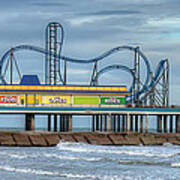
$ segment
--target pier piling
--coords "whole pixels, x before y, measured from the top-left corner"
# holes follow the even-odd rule
[[[111,132],[111,117],[112,119],[111,114],[109,114],[109,120],[108,124],[109,128],[109,132]]]
[[[138,132],[138,115],[135,115],[135,132]]]
[[[104,130],[106,133],[107,129],[107,115],[104,115],[104,122],[105,120],[104,125]]]
[[[35,116],[36,115],[32,114],[27,113],[25,116],[25,130],[30,131],[34,130],[35,128]]]
[[[123,113],[122,118],[122,132],[125,132],[125,119],[126,117]]]
[[[143,115],[141,115],[140,118],[140,132],[143,133]]]
[[[96,131],[99,131],[99,115],[96,115]]]
[[[164,132],[167,133],[167,115],[164,115]]]
[[[128,132],[129,134],[130,128],[130,114],[127,114],[126,123],[126,132]]]
[[[119,115],[117,115],[118,121],[118,127],[117,131],[120,132],[121,124],[121,116]]]
[[[58,131],[57,130],[57,114],[54,114],[54,132]]]
[[[69,115],[69,128],[68,126],[70,132],[71,130],[72,132],[72,115]]]
[[[173,131],[173,115],[170,115],[170,130],[169,128],[171,134]]]
[[[180,115],[176,115],[176,133],[180,133]]]
[[[100,130],[102,133],[103,120],[103,115],[100,115]]]
[[[157,117],[157,132],[162,132],[162,117],[163,116],[159,115]]]
[[[133,132],[133,115],[131,113],[130,118],[130,131]]]
[[[48,131],[51,131],[51,116],[52,115],[48,114]]]
[[[145,118],[145,132],[148,133],[148,115],[146,115]]]

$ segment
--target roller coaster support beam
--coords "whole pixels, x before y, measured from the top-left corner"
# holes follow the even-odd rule
[[[45,51],[50,53],[45,53],[45,83],[48,84],[56,84],[57,82],[57,80],[63,82],[60,71],[60,59],[62,48],[64,35],[64,31],[62,25],[56,22],[52,22],[48,24],[46,28],[46,42]],[[59,80],[58,78],[59,76]]]
[[[97,74],[98,74],[97,64],[97,60],[94,64],[92,76],[91,74],[91,78],[90,85],[97,85],[98,83],[98,78]],[[97,76],[97,77],[96,77],[96,76]]]
[[[133,91],[133,97],[135,98],[132,98],[132,103],[136,103],[138,106],[140,102],[139,101],[140,84],[140,53],[139,55],[140,50],[139,47],[136,47],[134,53],[135,51],[134,58],[134,69],[133,69],[135,76],[135,83],[133,84],[133,88],[132,93]]]
[[[67,81],[67,63],[68,62],[64,61],[64,79],[63,84],[66,85]]]
[[[12,86],[13,80],[13,49],[11,49],[10,58],[10,83]]]

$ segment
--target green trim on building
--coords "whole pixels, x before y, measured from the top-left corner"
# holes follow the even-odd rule
[[[119,105],[126,104],[126,98],[124,97],[101,97],[100,102],[101,105]]]
[[[95,97],[85,96],[74,96],[73,99],[73,104],[78,105],[98,105],[99,103],[99,97],[93,96]]]

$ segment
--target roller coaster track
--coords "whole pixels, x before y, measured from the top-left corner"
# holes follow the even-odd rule
[[[113,54],[125,49],[132,51],[137,51],[137,49],[133,47],[129,46],[121,46],[114,48],[102,54],[101,55],[91,59],[77,59],[64,56],[59,56],[55,55],[53,56],[58,56],[55,58],[60,59],[68,62],[75,63],[86,63],[86,64],[95,62],[100,61],[101,61],[105,58]],[[51,54],[53,55],[53,53],[47,51],[42,48],[34,46],[28,45],[20,45],[13,48],[13,50],[14,52],[22,50],[27,50],[34,51],[45,54]],[[140,56],[142,57],[146,65],[147,69],[147,75],[145,83],[145,86],[147,86],[150,80],[150,73],[151,71],[149,62],[145,55],[140,51],[139,52]],[[0,64],[0,74],[1,76],[2,67],[6,59],[9,55],[12,49],[9,49],[3,56],[1,59]]]
[[[45,55],[50,54],[52,55],[60,61],[60,59],[67,62],[76,63],[82,63],[86,64],[101,61],[105,58],[109,56],[122,50],[128,50],[136,52],[138,50],[138,52],[141,58],[143,59],[147,69],[145,82],[140,91],[137,95],[141,95],[149,90],[155,84],[163,69],[163,68],[165,62],[164,60],[160,61],[160,62],[156,71],[154,77],[150,82],[150,79],[151,69],[149,61],[147,58],[139,49],[129,46],[119,46],[112,49],[102,54],[101,55],[91,59],[77,59],[60,55],[53,54],[52,52],[49,52],[44,49],[43,48],[29,45],[20,45],[13,48],[13,52],[16,52],[22,50],[26,50],[33,51],[45,54]],[[98,72],[98,75],[102,74],[112,69],[122,69],[126,71],[130,72],[134,79],[134,75],[131,69],[125,66],[119,65],[113,65],[103,69]],[[0,61],[0,80],[5,84],[6,82],[3,77],[2,74],[3,74],[2,71],[3,65],[5,61],[10,54],[10,53],[12,50],[12,48],[11,48],[4,54]],[[133,83],[134,85],[134,81],[133,79]],[[131,86],[130,91],[132,88]]]
[[[105,73],[114,69],[120,69],[129,73],[132,75],[133,79],[132,85],[129,89],[130,93],[132,91],[132,87],[135,82],[135,76],[133,70],[126,66],[117,64],[113,64],[115,65],[106,66],[106,67],[102,69],[98,72],[93,80],[93,82],[96,82],[97,78],[104,74]]]

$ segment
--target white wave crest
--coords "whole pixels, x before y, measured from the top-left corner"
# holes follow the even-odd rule
[[[172,162],[171,167],[176,168],[180,168],[180,163],[173,163]]]
[[[80,143],[73,143],[61,142],[56,146],[60,149],[59,150],[75,152],[80,153],[88,153],[113,154],[118,154],[118,155],[122,154],[132,156],[138,156],[153,157],[166,158],[170,158],[179,155],[179,153],[177,152],[166,152],[152,151],[145,149],[141,149],[141,146],[140,149],[124,149],[119,148],[117,149],[109,147],[92,145]]]
[[[92,162],[90,161],[94,162],[95,161],[100,161],[104,158],[97,158],[82,156],[67,156],[55,154],[49,154],[47,153],[43,155],[46,157],[51,158],[55,158],[65,160],[73,160],[71,161],[76,160],[80,161],[78,160],[80,160]]]
[[[8,166],[0,166],[0,170],[4,170],[4,171],[20,173],[30,174],[41,175],[50,176],[65,177],[75,179],[87,179],[104,180],[128,180],[137,179],[139,180],[139,178],[128,177],[126,176],[108,175],[102,176],[98,175],[94,175],[86,174],[88,175],[79,174],[65,173],[53,172],[42,170],[36,170],[28,168],[27,169],[19,168]]]
[[[22,154],[8,153],[10,152],[6,153],[8,152],[0,152],[0,156],[7,156],[11,158],[22,159],[28,158],[27,157],[27,156]]]

